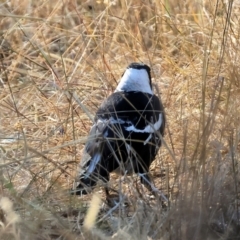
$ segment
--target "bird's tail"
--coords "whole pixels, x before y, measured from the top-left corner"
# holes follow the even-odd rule
[[[73,185],[73,189],[71,191],[72,194],[81,195],[88,194],[93,188],[97,183],[99,179],[101,179],[106,182],[107,180],[108,182],[108,175],[104,166],[101,165],[101,153],[96,153],[91,157],[88,153],[84,152],[83,158],[79,167],[78,173],[79,173]]]
[[[74,183],[73,182],[73,187],[71,191],[71,194],[76,195],[84,195],[90,193],[93,188],[96,185],[97,181],[96,177],[95,177],[92,175],[87,177],[81,176],[80,178],[76,179]]]

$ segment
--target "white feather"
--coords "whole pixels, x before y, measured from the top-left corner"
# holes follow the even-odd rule
[[[145,145],[149,142],[152,137],[152,133],[150,134],[149,134],[148,138],[145,140],[143,144]]]
[[[109,120],[111,124],[124,124],[125,122],[125,121],[119,118],[117,119],[115,119],[112,117],[111,116]]]
[[[93,172],[101,158],[101,154],[97,153],[98,154],[95,154],[93,158],[92,158],[89,166],[86,173],[85,177],[89,177],[89,175]]]
[[[116,92],[123,91],[127,92],[132,91],[137,91],[146,93],[153,94],[150,84],[150,81],[149,76],[146,70],[144,69],[138,69],[130,68],[126,70],[119,83],[115,91]]]
[[[149,124],[143,129],[138,129],[133,125],[126,127],[125,130],[130,131],[141,133],[154,133],[154,132],[159,130],[162,124],[162,113],[160,113],[159,116],[159,118],[157,122],[153,124]]]

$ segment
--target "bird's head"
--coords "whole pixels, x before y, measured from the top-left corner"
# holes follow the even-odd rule
[[[148,65],[141,63],[131,63],[127,68],[122,76],[122,77],[115,91],[116,92],[122,91],[127,92],[132,91],[150,93],[148,94],[153,94],[152,90],[151,75],[150,71],[151,71],[150,67]]]

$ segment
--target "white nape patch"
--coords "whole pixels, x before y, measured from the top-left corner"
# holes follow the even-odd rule
[[[125,128],[125,130],[130,131],[141,133],[153,133],[158,130],[159,130],[162,124],[162,113],[159,114],[159,119],[156,123],[152,124],[148,124],[144,129],[138,129],[134,127],[136,126],[132,125],[130,126]]]
[[[95,154],[93,158],[92,158],[89,166],[86,172],[86,173],[85,177],[89,177],[89,175],[93,172],[101,158],[101,156],[98,152],[97,154]]]
[[[126,70],[119,83],[115,91],[116,92],[123,91],[127,92],[132,91],[146,92],[145,93],[153,94],[150,84],[150,81],[149,76],[146,70],[144,69],[138,69],[130,68]]]

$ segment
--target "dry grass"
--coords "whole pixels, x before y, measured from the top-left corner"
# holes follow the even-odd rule
[[[239,39],[240,1],[188,1],[114,0],[63,1],[8,0],[1,1],[0,16],[1,37],[0,42],[0,146],[1,162],[0,239],[184,239],[240,239],[239,187],[240,113]],[[152,167],[152,175],[155,183],[170,199],[167,208],[163,208],[159,202],[142,195],[144,189],[138,189],[141,193],[136,192],[135,183],[131,178],[124,188],[123,201],[127,201],[127,206],[121,204],[112,207],[102,204],[93,229],[84,229],[83,225],[91,195],[84,198],[72,197],[67,192],[71,187],[93,116],[101,101],[111,93],[126,66],[133,61],[141,61],[151,65],[153,72],[154,82],[160,90],[162,100],[165,106],[168,122],[164,146]],[[116,187],[120,183],[117,177],[113,175],[111,184]],[[98,195],[102,191],[97,188]]]

